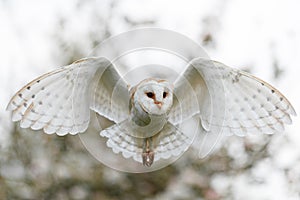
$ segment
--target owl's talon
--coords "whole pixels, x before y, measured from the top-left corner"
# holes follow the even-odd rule
[[[142,153],[143,165],[149,167],[153,164],[154,156],[154,152],[150,151]]]

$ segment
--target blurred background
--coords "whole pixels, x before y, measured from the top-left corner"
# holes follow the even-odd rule
[[[273,135],[253,135],[242,138],[233,136],[228,138],[216,152],[204,160],[197,159],[188,152],[184,154],[184,158],[161,170],[143,174],[134,174],[119,172],[105,166],[90,155],[81,143],[77,135],[61,137],[27,129],[22,129],[10,121],[10,113],[5,111],[8,101],[17,90],[34,78],[59,66],[65,65],[88,55],[94,47],[106,38],[135,28],[156,27],[173,30],[185,35],[203,46],[212,59],[220,61],[230,66],[248,71],[272,84],[287,96],[299,114],[300,103],[299,98],[300,16],[299,12],[300,4],[298,0],[259,1],[217,0],[162,0],[147,1],[143,0],[85,0],[47,1],[29,0],[25,1],[9,0],[0,0],[0,53],[1,57],[0,94],[0,199],[150,199],[205,199],[209,200],[230,199],[260,199],[269,200],[282,199],[300,200],[300,122],[298,118],[293,118],[293,125],[286,127],[286,132]]]

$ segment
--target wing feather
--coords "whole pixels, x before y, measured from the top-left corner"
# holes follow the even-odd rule
[[[90,101],[90,108],[98,113],[103,116],[115,122],[115,123],[119,123],[123,121],[128,118],[129,114],[129,100],[130,98],[128,88],[128,84],[120,77],[118,73],[114,67],[109,67],[104,70],[98,70],[92,81],[92,89],[91,94],[93,94]]]
[[[232,69],[220,63],[215,62],[215,66],[218,68],[223,69],[224,73],[224,77],[223,82],[225,87],[226,117],[223,126],[225,127],[237,128],[233,133],[240,135],[245,135],[248,133],[257,133],[261,132],[266,133],[272,133],[284,130],[284,124],[291,124],[291,119],[290,115],[295,115],[295,110],[287,99],[279,91],[269,84],[262,80],[248,73],[234,69]],[[238,122],[238,126],[234,127],[234,121]]]
[[[124,158],[128,158],[132,157],[136,161],[142,163],[143,143],[144,138],[134,137],[132,133],[126,132],[129,130],[122,126],[128,126],[126,120],[120,124],[116,124],[105,129],[100,132],[100,135],[107,138],[106,145],[112,149],[114,153],[121,153]],[[167,123],[163,129],[163,130],[153,137],[151,137],[152,141],[153,149],[155,154],[154,161],[157,161],[161,159],[168,159],[173,156],[178,156],[185,152],[192,143],[192,138],[190,138],[184,134],[176,127],[169,123]]]
[[[289,124],[292,122],[291,115],[296,115],[295,111],[288,99],[274,87],[262,80],[248,73],[228,67],[221,63],[214,61],[212,66],[212,61],[200,58],[192,61],[187,71],[198,71],[202,78],[206,83],[206,87],[202,84],[200,84],[202,90],[198,90],[197,86],[191,85],[201,102],[201,98],[210,98],[204,96],[208,93],[211,98],[211,102],[215,105],[224,104],[224,113],[218,111],[214,105],[213,109],[204,107],[200,108],[200,117],[205,113],[210,113],[211,119],[208,126],[219,127],[223,128],[223,132],[228,135],[233,134],[243,136],[249,133],[272,133],[284,130],[284,124]],[[192,85],[194,83],[198,84],[201,82],[189,81]],[[204,93],[203,94],[203,90],[208,92]],[[199,78],[195,76],[191,78]]]
[[[123,112],[126,113],[126,108],[119,106],[117,111],[114,111],[114,106],[111,101],[112,96],[110,92],[114,85],[111,86],[109,81],[105,81],[105,85],[99,87],[96,85],[104,82],[95,82],[95,80],[111,80],[110,77],[114,77],[114,80],[121,79],[111,62],[101,56],[100,58],[88,58],[79,60],[70,65],[62,67],[39,77],[29,83],[16,93],[9,102],[7,109],[12,111],[12,121],[20,121],[21,128],[31,128],[35,130],[43,129],[47,134],[56,133],[59,135],[64,135],[68,133],[73,134],[85,131],[89,123],[90,115],[90,105],[97,105],[98,110],[94,110],[102,115],[111,119],[120,119],[115,113]],[[103,102],[101,98],[96,101],[93,100],[95,90],[98,93],[107,94],[102,98],[106,98],[106,102]],[[123,84],[122,89],[126,88],[124,93],[128,92],[124,82],[120,81]],[[119,101],[126,101],[127,96],[125,95]],[[105,109],[112,112],[104,112]],[[126,114],[118,114],[123,117]],[[126,105],[124,103],[120,105]]]

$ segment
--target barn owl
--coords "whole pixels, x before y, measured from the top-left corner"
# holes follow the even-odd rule
[[[194,59],[174,82],[159,79],[155,77],[149,77],[134,86],[129,86],[119,74],[113,64],[104,57],[85,58],[41,76],[27,84],[13,96],[8,105],[7,109],[12,111],[12,121],[19,121],[22,128],[30,128],[34,130],[43,129],[44,133],[61,135],[83,133],[89,126],[91,110],[114,122],[115,124],[100,131],[100,135],[106,139],[106,145],[111,148],[113,152],[122,154],[126,158],[131,158],[146,166],[150,166],[157,160],[179,155],[189,147],[190,141],[188,135],[179,128],[181,123],[191,118],[197,118],[203,130],[208,133],[218,129],[225,134],[245,135],[249,133],[271,133],[284,130],[284,124],[291,124],[291,115],[296,115],[295,110],[287,99],[276,89],[269,84],[245,72],[226,66],[222,63],[202,58]]]

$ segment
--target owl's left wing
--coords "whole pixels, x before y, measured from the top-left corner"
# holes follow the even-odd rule
[[[31,128],[35,130],[43,129],[45,133],[56,133],[59,135],[64,135],[68,133],[73,134],[86,131],[90,118],[90,108],[102,115],[110,119],[122,120],[120,118],[125,116],[128,112],[128,104],[126,109],[126,97],[129,101],[127,86],[124,82],[118,80],[122,80],[110,61],[102,57],[97,58],[88,58],[79,60],[70,65],[62,67],[56,70],[43,75],[29,83],[16,93],[12,98],[6,109],[12,111],[12,121],[20,121],[21,128]],[[121,103],[111,103],[112,91],[113,84],[116,84],[117,81],[122,83],[116,88],[124,94],[124,99],[120,99]],[[102,92],[103,96],[96,95]],[[114,108],[113,105],[119,105]],[[115,113],[121,113],[116,116]],[[97,84],[104,84],[99,86]]]
[[[182,101],[185,105],[181,109],[182,116],[194,116],[194,110],[199,110],[203,128],[207,130],[218,129],[226,134],[244,135],[248,133],[272,133],[276,131],[282,131],[285,124],[291,124],[291,115],[296,115],[295,110],[287,99],[276,89],[269,84],[258,78],[248,73],[228,67],[221,63],[201,58],[192,61],[185,72],[182,77],[187,80],[192,89],[191,94],[185,93]],[[199,107],[192,109],[193,103],[189,103],[192,95],[198,100]],[[180,105],[175,103],[175,111],[180,109]],[[173,109],[170,114],[172,121],[175,113]],[[181,90],[183,86],[180,83],[177,88]],[[185,109],[185,106],[190,109]],[[204,101],[204,107],[202,104]]]
[[[286,97],[278,90],[266,82],[246,72],[231,68],[219,62],[214,61],[215,68],[220,72],[221,76],[214,77],[223,81],[225,92],[225,116],[223,125],[223,132],[228,135],[233,134],[243,136],[249,133],[272,133],[284,130],[284,124],[292,124],[291,115],[295,116],[296,113],[293,107]],[[202,61],[195,65],[203,65]]]

